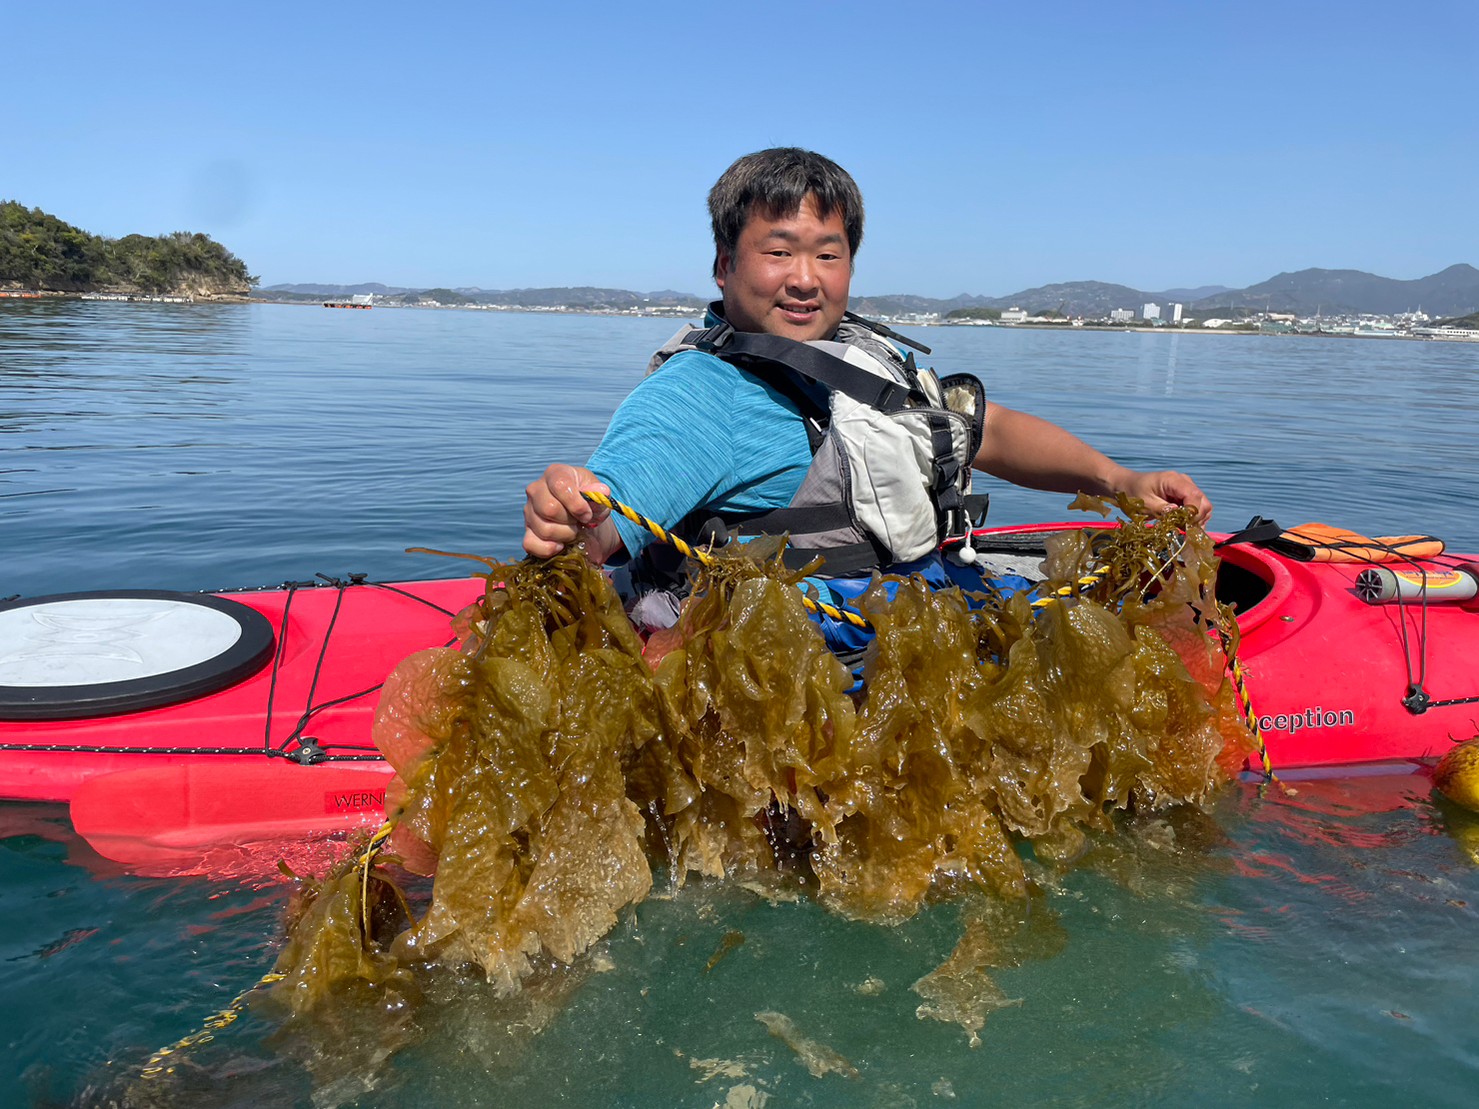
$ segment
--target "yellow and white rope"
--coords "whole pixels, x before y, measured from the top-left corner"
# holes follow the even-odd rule
[[[288,975],[274,970],[266,973],[251,986],[241,992],[226,1006],[206,1018],[200,1029],[153,1053],[141,1069],[141,1078],[152,1079],[172,1073],[175,1068],[171,1058],[198,1045],[212,1041],[216,1032],[229,1026],[242,1014],[252,993],[259,989],[283,981]],[[362,927],[368,937],[370,927],[368,902],[369,870],[375,856],[383,846],[397,823],[393,816],[384,822],[368,840],[356,864],[361,870],[361,897]]]
[[[582,495],[587,500],[617,513],[636,525],[645,529],[661,542],[672,546],[681,553],[705,566],[713,566],[716,561],[709,553],[693,547],[655,522],[639,513],[629,506],[600,492],[583,490]],[[866,630],[872,630],[870,623],[859,614],[808,597],[802,594],[802,602],[808,609],[848,623]]]

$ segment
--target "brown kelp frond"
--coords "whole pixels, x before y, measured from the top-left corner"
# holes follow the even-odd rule
[[[664,656],[653,678],[667,712],[664,740],[646,753],[651,775],[665,784],[658,801],[679,882],[689,870],[712,877],[775,866],[783,858],[803,853],[810,835],[794,843],[781,829],[798,826],[791,812],[827,831],[817,784],[847,764],[855,709],[846,691],[853,682],[845,667],[830,653],[802,603],[797,573],[783,566],[778,541],[746,543],[701,571],[680,618],[681,647]]]
[[[442,557],[473,561],[481,563],[496,571],[505,564],[493,558],[472,553],[458,552],[450,552],[437,549],[422,547],[411,547],[406,549],[406,553],[425,554]]]
[[[567,962],[614,925],[617,908],[644,896],[652,878],[642,847],[643,819],[625,793],[624,763],[631,751],[656,734],[656,702],[641,646],[606,578],[578,551],[540,562],[489,563],[488,590],[470,622],[477,632],[460,650],[434,649],[413,655],[386,681],[374,735],[398,775],[390,794],[400,799],[390,848],[411,871],[435,875],[429,902],[419,918],[380,951],[357,932],[347,908],[358,897],[359,872],[333,877],[315,901],[325,907],[302,917],[281,963],[290,970],[293,1003],[318,1000],[355,979],[373,981],[426,960],[478,965],[501,990],[513,990],[541,950]],[[376,866],[369,881],[394,885],[384,868]],[[366,949],[363,959],[347,957],[358,944]]]
[[[803,602],[803,573],[784,566],[781,539],[730,545],[695,570],[676,628],[643,648],[606,577],[581,553],[487,565],[485,597],[458,619],[463,646],[418,652],[400,666],[384,687],[374,737],[397,773],[395,831],[387,847],[404,871],[432,876],[430,891],[411,912],[383,864],[340,870],[308,906],[280,963],[293,1006],[302,1010],[351,982],[401,982],[420,963],[478,967],[502,994],[517,990],[536,965],[571,961],[614,926],[622,909],[648,895],[655,861],[679,887],[689,875],[742,879],[776,872],[814,881],[824,903],[850,916],[886,922],[908,918],[932,896],[976,888],[1009,905],[1029,896],[1031,866],[1069,864],[1114,826],[1113,813],[1201,802],[1241,755],[1245,742],[1210,625],[1223,618],[1212,595],[1216,558],[1190,512],[1151,522],[1137,503],[1121,500],[1121,526],[1063,533],[1046,559],[1054,601],[930,589],[920,578],[878,578],[857,604],[877,633],[864,661],[865,694],[853,692],[854,676],[829,650]],[[950,963],[920,986],[930,1011],[974,1029],[999,998],[984,968],[994,964],[984,926],[975,926]]]

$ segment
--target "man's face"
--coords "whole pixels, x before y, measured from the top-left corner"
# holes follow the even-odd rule
[[[834,210],[825,220],[818,215],[814,198],[808,195],[795,215],[772,220],[753,212],[740,235],[733,254],[720,250],[716,281],[721,290],[727,321],[739,331],[767,333],[799,341],[831,338],[847,307],[851,272],[851,257],[843,216]]]

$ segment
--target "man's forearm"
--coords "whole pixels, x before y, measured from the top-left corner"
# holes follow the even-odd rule
[[[975,468],[1015,484],[1051,492],[1107,494],[1123,488],[1128,470],[1060,426],[1033,415],[994,404],[987,405],[982,446],[974,461]]]

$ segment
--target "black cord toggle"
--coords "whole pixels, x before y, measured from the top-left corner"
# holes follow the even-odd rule
[[[299,737],[298,747],[287,756],[301,765],[307,766],[319,764],[327,757],[327,753],[316,738],[307,736]]]
[[[1401,700],[1404,707],[1414,715],[1423,715],[1432,704],[1432,697],[1418,684],[1412,684],[1408,686],[1406,697]]]

